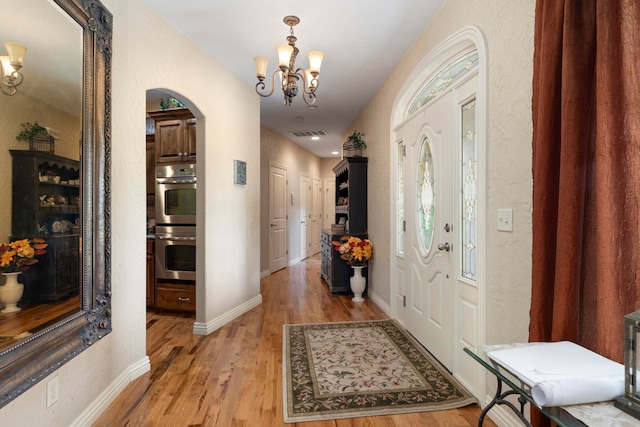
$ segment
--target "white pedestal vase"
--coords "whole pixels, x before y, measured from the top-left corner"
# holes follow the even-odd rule
[[[352,277],[350,277],[350,288],[354,295],[352,299],[353,302],[361,302],[365,300],[362,295],[366,287],[366,278],[362,274],[362,270],[365,266],[352,266],[354,273]]]
[[[24,285],[18,282],[17,277],[22,272],[13,272],[9,273],[2,273],[6,280],[4,285],[0,285],[0,300],[5,304],[5,308],[0,311],[3,313],[10,313],[22,310],[17,305],[17,303],[22,297],[24,289]]]

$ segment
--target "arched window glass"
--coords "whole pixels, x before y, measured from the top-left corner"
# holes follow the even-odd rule
[[[474,68],[478,66],[479,58],[477,50],[473,50],[463,55],[450,63],[437,73],[427,84],[411,104],[409,108],[407,117],[409,117],[419,109],[444,91]]]

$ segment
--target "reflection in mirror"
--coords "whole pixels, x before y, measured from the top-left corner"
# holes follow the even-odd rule
[[[0,242],[8,243],[23,239],[43,238],[48,246],[46,253],[34,257],[38,262],[18,275],[18,282],[23,285],[22,292],[0,289],[0,349],[10,346],[37,332],[69,313],[80,309],[80,196],[80,144],[82,136],[82,71],[83,61],[82,28],[55,4],[44,2],[22,2],[11,6],[11,13],[0,14],[0,43],[13,42],[27,47],[22,69],[23,81],[12,96],[1,95],[0,113],[5,131],[0,134],[0,169],[11,173],[0,174],[0,197],[7,202],[0,207]],[[17,270],[11,263],[0,262],[0,271]],[[38,31],[34,31],[32,25],[15,25],[21,23],[33,22],[37,16]],[[41,132],[30,132],[33,127],[37,123]],[[4,260],[19,259],[17,254]],[[0,279],[0,285],[10,276],[5,276]],[[19,297],[17,305],[11,301]],[[16,138],[21,132],[25,138]],[[11,248],[3,253],[9,256]]]
[[[0,92],[0,171],[0,196],[5,202],[0,204],[0,243],[29,242],[28,249],[0,245],[0,272],[19,269],[20,274],[0,275],[0,317],[0,408],[110,332],[110,106],[111,16],[98,0],[49,0],[45,1],[14,2],[0,14],[0,47],[6,42],[19,43],[27,48],[21,71],[23,81],[12,96]],[[9,263],[10,258],[17,259],[19,254],[26,263],[18,267]]]

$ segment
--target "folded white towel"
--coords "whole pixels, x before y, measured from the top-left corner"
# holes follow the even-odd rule
[[[624,395],[625,378],[623,365],[606,358],[574,343],[565,342],[539,343],[487,352],[488,356],[497,363],[505,367],[530,386],[534,401],[541,406],[560,406],[605,401]]]
[[[547,380],[536,383],[532,388],[532,396],[534,400],[538,405],[547,407],[591,403],[611,400],[619,396],[624,395],[625,385],[624,377],[616,376],[614,377],[599,377],[573,378],[557,380]]]

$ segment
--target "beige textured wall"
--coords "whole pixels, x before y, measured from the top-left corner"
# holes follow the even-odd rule
[[[315,155],[303,149],[281,135],[264,126],[261,126],[260,145],[260,191],[261,195],[260,206],[261,229],[260,242],[260,270],[265,273],[269,268],[269,163],[273,162],[287,169],[288,184],[287,189],[287,204],[288,212],[287,233],[289,254],[288,259],[289,263],[299,260],[301,255],[300,246],[300,176],[302,172],[312,178],[316,177],[321,179],[321,186],[324,182],[321,170],[321,159]],[[289,195],[294,193],[294,200],[292,205]]]
[[[533,48],[534,0],[504,0],[484,1],[448,0],[425,30],[408,51],[345,134],[355,129],[366,132],[370,172],[368,184],[370,237],[375,245],[375,262],[373,266],[371,285],[372,291],[386,302],[390,302],[390,278],[389,263],[381,261],[389,259],[392,253],[390,249],[390,157],[389,140],[393,102],[415,67],[439,44],[464,27],[471,25],[479,27],[485,35],[488,47],[488,185],[487,238],[486,247],[487,265],[486,342],[510,342],[526,340],[528,333],[530,293],[531,249],[531,193],[532,189],[531,166],[531,88]],[[513,208],[514,233],[496,232],[497,208]]]

